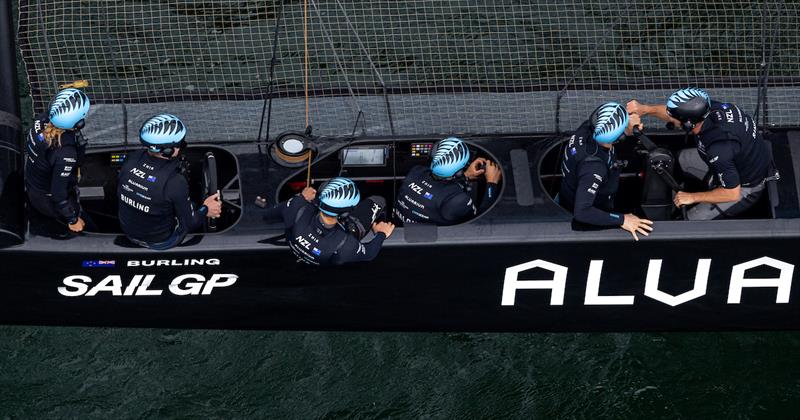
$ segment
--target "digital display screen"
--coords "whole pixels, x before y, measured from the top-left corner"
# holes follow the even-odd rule
[[[110,156],[110,162],[111,166],[122,166],[124,163],[127,155],[124,153],[112,153]]]
[[[341,158],[344,166],[385,166],[386,162],[386,146],[372,146],[370,147],[354,147],[344,149],[341,153]]]
[[[433,147],[433,143],[411,143],[411,157],[425,157],[429,156]]]

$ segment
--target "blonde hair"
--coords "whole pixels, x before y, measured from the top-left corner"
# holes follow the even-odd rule
[[[43,131],[44,137],[48,145],[48,147],[52,147],[55,142],[56,147],[59,148],[61,147],[61,137],[65,130],[59,128],[50,123],[47,123]]]

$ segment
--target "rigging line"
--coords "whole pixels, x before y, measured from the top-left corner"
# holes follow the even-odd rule
[[[310,125],[309,116],[309,105],[308,84],[309,62],[308,37],[308,0],[304,0],[304,16],[303,21],[304,43],[304,83],[305,105],[305,126],[307,129]]]
[[[618,24],[615,23],[610,26],[608,31],[604,35],[603,39],[595,43],[595,47],[590,53],[573,72],[569,80],[565,84],[563,88],[559,90],[556,98],[555,111],[555,130],[557,133],[561,133],[560,124],[560,117],[561,101],[566,91],[573,82],[577,79],[578,75],[588,62],[595,57],[599,49],[600,45],[604,45],[609,36],[614,33],[613,32]]]
[[[281,1],[273,33],[272,48],[272,53],[269,70],[269,77],[267,97],[264,100],[261,116],[257,141],[260,151],[260,146],[262,131],[264,123],[264,116],[266,110],[267,112],[267,130],[265,139],[268,143],[269,137],[272,108],[272,102],[274,90],[274,72],[277,62],[277,51],[278,41],[283,15],[285,1]]]
[[[122,107],[123,127],[123,140],[126,152],[130,149],[128,134],[128,114],[127,107],[124,95],[120,95],[120,103]],[[106,29],[105,38],[106,55],[110,55],[112,64],[114,68],[115,74],[119,67],[118,65],[116,52],[121,50],[121,46],[118,45],[117,51],[112,50],[111,45],[110,33],[107,25],[103,27]],[[109,14],[109,7],[104,7],[105,15],[105,20],[107,23],[112,21]],[[114,87],[111,86],[110,92],[113,98],[116,96]]]
[[[308,155],[307,176],[306,183],[306,187],[310,187],[311,175],[311,170],[312,158],[313,154],[309,149]]]
[[[342,4],[339,0],[335,0],[342,12],[346,22],[349,28],[355,37],[360,49],[367,59],[373,72],[374,72],[377,77],[382,89],[384,101],[390,127],[390,133],[394,136],[395,132],[393,116],[388,96],[388,90],[385,82],[381,74],[378,70],[354,26],[351,21],[347,12]]]
[[[764,0],[762,9],[761,32],[761,45],[762,59],[760,65],[761,70],[757,84],[757,100],[756,107],[753,114],[753,120],[758,126],[759,114],[764,93],[764,88],[763,83],[767,65],[767,51],[766,42],[767,40],[766,31],[768,8],[768,2]],[[763,129],[763,123],[762,125],[762,131]]]
[[[320,27],[332,53],[337,66],[341,71],[350,96],[352,100],[353,108],[357,115],[356,118],[356,122],[353,128],[353,135],[355,135],[355,131],[361,115],[364,113],[357,100],[355,100],[356,95],[349,79],[345,68],[334,44],[332,35],[324,21],[316,1],[315,0],[311,0],[311,3],[320,21]]]
[[[763,50],[762,73],[759,82],[759,91],[756,110],[754,113],[754,122],[758,125],[758,113],[763,102],[763,111],[761,129],[764,130],[768,123],[768,95],[767,97],[769,73],[774,53],[775,45],[780,36],[781,15],[785,8],[785,1],[781,1],[777,15],[777,23],[773,25],[772,33],[769,41],[769,55]],[[763,17],[766,24],[766,14]],[[762,41],[762,46],[765,44]],[[766,10],[766,1],[765,8]]]

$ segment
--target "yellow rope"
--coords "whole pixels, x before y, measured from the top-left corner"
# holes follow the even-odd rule
[[[312,154],[309,150],[308,155],[307,178],[306,187],[310,187],[311,173]]]
[[[79,89],[88,87],[90,85],[89,84],[88,80],[77,80],[71,83],[67,83],[60,85],[60,89],[75,88]]]

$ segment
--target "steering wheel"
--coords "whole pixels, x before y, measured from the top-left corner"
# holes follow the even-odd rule
[[[219,192],[218,183],[218,175],[216,161],[213,152],[206,152],[203,164],[203,181],[202,190],[205,198]],[[206,218],[205,229],[206,232],[216,232],[217,228],[217,218]],[[222,200],[221,191],[220,193],[220,201]]]

